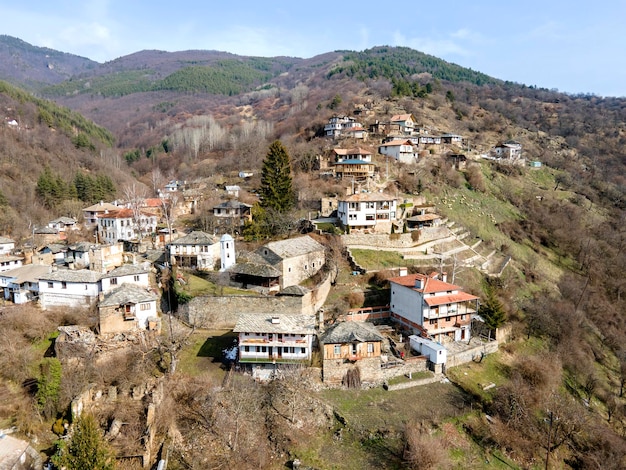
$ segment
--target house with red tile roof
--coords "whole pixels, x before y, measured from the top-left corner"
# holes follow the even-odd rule
[[[396,139],[384,143],[379,146],[379,153],[393,158],[397,161],[403,163],[416,163],[418,158],[417,150],[411,140],[405,139]]]
[[[436,273],[434,275],[414,274],[389,279],[391,291],[390,309],[392,313],[392,318],[421,336],[429,338],[441,343],[452,341],[469,341],[471,336],[471,321],[477,314],[479,303],[479,297],[462,291],[461,287],[448,283],[445,273],[440,275]]]
[[[367,230],[388,233],[390,232],[392,223],[397,220],[397,202],[395,197],[384,193],[370,192],[358,193],[347,196],[339,197],[338,204],[337,214],[344,227],[348,227],[352,230]]]
[[[398,114],[392,116],[390,120],[390,125],[393,127],[397,126],[400,132],[405,135],[412,135],[416,124],[416,118],[411,114]]]
[[[112,244],[121,240],[126,241],[136,240],[140,238],[144,238],[156,232],[157,218],[158,217],[145,211],[139,211],[136,215],[132,209],[118,209],[119,210],[107,211],[97,215],[97,219],[98,241],[103,243]]]

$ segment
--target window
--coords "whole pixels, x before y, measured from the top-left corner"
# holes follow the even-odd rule
[[[48,288],[51,289],[53,288],[53,282],[48,282],[47,285]]]
[[[244,346],[244,352],[250,352],[250,347],[248,346]]]
[[[300,348],[300,350],[301,354],[305,354],[306,353],[306,349],[304,347]]]
[[[371,221],[375,220],[375,215],[373,214],[366,214],[366,219],[367,221]]]
[[[308,266],[306,263],[304,266],[304,270],[308,270]]]
[[[139,282],[140,280],[140,276],[138,275],[134,275],[134,280],[135,282]]]
[[[88,284],[85,284],[85,290],[88,290]]]
[[[372,343],[368,343],[367,346],[367,352],[369,353],[373,353],[374,351],[374,344]]]
[[[267,348],[266,346],[262,346],[261,348],[261,352],[263,353],[267,353]]]
[[[315,268],[315,263],[313,261],[312,265],[312,268]]]
[[[140,310],[143,311],[150,310],[150,303],[141,303],[140,306]]]
[[[341,354],[341,346],[339,345],[334,345],[334,355],[337,356]]]
[[[67,289],[67,283],[66,281],[62,281],[61,284],[61,288],[63,289]]]
[[[113,285],[117,285],[118,281],[118,279],[114,277],[110,279],[110,284]]]
[[[461,320],[465,320],[465,314],[464,314],[462,315],[461,316]]]
[[[367,209],[374,209],[375,207],[375,202],[366,202],[366,204],[365,205]]]

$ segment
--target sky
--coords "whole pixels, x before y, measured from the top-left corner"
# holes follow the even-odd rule
[[[225,51],[241,55],[310,57],[335,50],[362,50],[376,46],[406,46],[484,73],[499,79],[571,93],[590,93],[601,96],[626,96],[626,0],[596,0],[588,3],[578,0],[452,0],[400,2],[361,1],[311,2],[273,0],[265,1],[167,0],[0,0],[0,33],[17,37],[31,44],[67,52],[103,62],[146,49],[173,51],[196,49]]]

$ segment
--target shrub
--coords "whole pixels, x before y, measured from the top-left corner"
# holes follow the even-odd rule
[[[348,294],[347,294],[345,298],[345,299],[348,303],[350,307],[351,308],[355,308],[360,307],[364,304],[365,298],[364,293],[362,292],[352,292]]]
[[[419,241],[421,233],[420,234],[420,230],[415,230],[411,231],[411,240],[416,243]]]
[[[383,271],[378,271],[373,274],[370,278],[369,282],[374,285],[382,288],[387,286],[388,279],[394,276],[393,272],[386,270],[381,270]]]

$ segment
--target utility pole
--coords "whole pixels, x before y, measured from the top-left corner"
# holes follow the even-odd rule
[[[551,441],[551,434],[553,422],[553,415],[552,411],[549,411],[549,424],[548,437],[546,455],[545,466],[545,470],[548,470],[549,462],[550,451]]]

